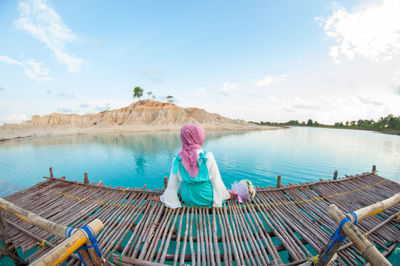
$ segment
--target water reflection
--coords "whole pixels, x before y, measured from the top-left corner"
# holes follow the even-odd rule
[[[136,164],[136,173],[139,175],[143,175],[144,173],[144,169],[146,165],[147,161],[145,159],[140,156],[136,156],[136,160],[135,158]]]
[[[246,178],[261,186],[275,185],[277,175],[282,174],[284,184],[331,178],[334,170],[338,170],[341,176],[370,171],[372,164],[376,164],[380,175],[398,181],[400,180],[400,137],[361,131],[305,128],[293,128],[285,130],[238,132],[209,131],[207,135],[204,147],[215,155],[223,179],[228,187],[235,180]],[[65,176],[71,180],[82,180],[83,172],[88,172],[90,181],[95,182],[101,180],[107,185],[131,187],[141,187],[147,184],[149,188],[160,188],[163,184],[163,177],[169,174],[173,156],[179,151],[181,143],[178,132],[148,133],[72,136],[39,139],[17,143],[7,143],[0,145],[0,197],[44,180],[40,177],[48,175],[48,167],[53,166],[55,176]]]
[[[71,146],[75,146],[92,144],[104,146],[112,146],[133,151],[143,151],[148,155],[163,153],[169,154],[175,151],[182,144],[179,136],[179,132],[147,132],[145,133],[117,134],[85,135],[52,137],[35,139],[31,141],[24,141],[16,143],[6,143],[0,148],[5,149],[9,148],[14,149],[18,146],[31,146],[34,148],[39,148],[51,146],[62,146],[66,145]],[[250,133],[247,131],[209,131],[207,134],[205,143],[227,136],[234,135],[240,136]]]

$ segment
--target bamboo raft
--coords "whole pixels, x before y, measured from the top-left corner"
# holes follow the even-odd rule
[[[51,177],[34,186],[4,198],[24,209],[28,210],[56,223],[76,227],[81,227],[92,222],[98,218],[104,223],[104,229],[97,235],[98,245],[107,261],[119,265],[133,264],[146,265],[168,264],[217,265],[295,265],[305,262],[321,252],[338,225],[326,211],[329,205],[334,204],[345,213],[364,207],[392,196],[400,191],[400,184],[378,176],[373,172],[359,175],[331,180],[272,188],[258,188],[256,199],[246,204],[240,204],[235,201],[227,201],[222,208],[185,207],[173,210],[148,199],[162,192],[156,190],[113,188],[102,185],[89,184],[86,175],[84,183]],[[14,247],[32,253],[26,258],[31,262],[48,252],[63,241],[63,238],[56,236],[31,225],[5,212],[9,241]],[[388,255],[398,244],[400,239],[399,220],[400,203],[381,213],[361,221],[357,225],[370,241],[376,245],[384,255]],[[338,265],[367,263],[352,243],[347,240],[338,250],[335,261]],[[68,265],[80,265],[79,259],[74,253],[63,262]]]

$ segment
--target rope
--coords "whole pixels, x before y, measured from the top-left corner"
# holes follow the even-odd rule
[[[89,240],[92,244],[93,245],[78,248],[78,250],[87,249],[92,248],[93,247],[97,255],[97,256],[101,258],[101,253],[99,248],[97,244],[97,241],[94,234],[93,230],[87,225],[86,225],[81,228],[82,229],[88,234]]]
[[[76,252],[78,255],[83,265],[86,266],[86,264],[84,260],[78,251],[79,250],[87,249],[92,248],[94,249],[98,257],[101,258],[101,252],[97,244],[97,240],[96,239],[93,231],[90,226],[86,225],[80,228],[80,229],[84,230],[86,233],[89,239],[89,241],[93,244],[89,246],[83,246],[77,249]],[[68,238],[70,237],[73,230],[78,228],[72,227],[67,227],[65,231],[66,238]]]
[[[348,214],[352,214],[354,218],[355,222],[354,220],[354,225],[356,225],[358,220],[357,214],[353,211],[349,212],[348,213]]]
[[[37,242],[37,246],[39,249],[43,247],[45,247],[46,241],[46,240],[41,241],[43,242]]]
[[[343,226],[348,222],[352,222],[351,221],[348,217],[344,217],[346,218],[343,218],[335,232],[333,234],[330,238],[331,241],[325,252],[325,255],[323,259],[323,263],[326,259],[329,251],[331,249],[335,242],[343,242],[346,238],[346,236],[343,237],[340,235],[342,231]],[[354,225],[357,223],[357,215],[354,213],[356,212],[348,212],[351,213],[354,217],[355,218]]]
[[[304,203],[330,198],[344,195],[364,190],[368,188],[377,186],[389,180],[384,179],[384,180],[378,182],[371,185],[367,185],[356,189],[334,194],[323,196],[315,197],[310,199],[297,201],[276,202],[274,203],[261,203],[263,204],[256,203],[244,205],[236,206],[227,206],[227,208],[244,208],[252,206],[264,206],[266,207],[271,206],[275,206],[295,204],[299,204]],[[76,196],[50,188],[40,185],[37,186],[37,187],[45,189],[67,197],[75,199],[79,201],[83,201],[91,203],[97,203],[103,206],[108,206],[128,208],[134,208],[133,203],[132,205],[112,203],[106,203],[100,200],[92,200]],[[148,206],[141,206],[136,209],[147,208],[151,208]]]
[[[114,254],[114,253],[119,255],[119,265],[122,265],[121,256],[123,255],[116,250],[114,251],[110,254]],[[114,260],[112,257],[112,261],[114,264]]]
[[[342,237],[340,234],[342,230],[343,225],[346,223],[351,221],[350,219],[346,217],[341,222],[339,226],[330,238],[330,240],[332,240],[330,244],[325,252],[325,257],[324,255],[323,261],[325,261],[327,257],[329,251],[332,247],[334,243],[338,241],[342,242],[346,239],[346,235],[345,237]]]
[[[315,256],[310,258],[311,259],[306,260],[308,261],[312,261],[314,266],[315,265],[315,263],[316,265],[319,260],[319,254]]]

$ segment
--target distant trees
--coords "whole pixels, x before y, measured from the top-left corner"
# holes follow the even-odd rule
[[[138,86],[135,86],[133,90],[133,99],[135,100],[137,97],[140,102],[141,97],[145,94],[144,93],[147,95],[147,99],[151,99],[155,100],[156,99],[156,95],[151,91],[150,90],[145,92],[146,91],[142,88]],[[165,97],[160,97],[168,102],[172,103],[176,100],[174,96],[170,95],[169,95],[164,98]]]
[[[166,98],[168,102],[173,103],[175,101],[174,96],[170,95],[169,94]]]
[[[143,89],[141,87],[137,86],[134,88],[133,95],[133,99],[138,98],[140,102],[140,99],[143,95]]]
[[[269,122],[265,121],[257,122],[251,122],[260,125],[285,126],[305,126],[334,128],[355,129],[367,130],[380,131],[388,133],[400,135],[400,116],[395,116],[390,114],[385,117],[381,117],[377,122],[371,119],[362,119],[350,121],[340,122],[335,122],[333,126],[331,125],[320,124],[319,122],[308,119],[306,123],[305,121],[300,122],[297,120],[291,120],[287,122]]]
[[[368,130],[385,131],[400,131],[400,116],[395,116],[391,114],[389,114],[389,115],[385,117],[381,117],[378,121],[375,121],[371,119],[370,120],[366,120],[360,119],[356,121],[346,121],[344,126],[342,122],[336,122],[333,127],[341,127],[355,129],[364,129]]]
[[[300,125],[299,121],[297,120],[291,120],[286,123],[291,126],[295,126]]]

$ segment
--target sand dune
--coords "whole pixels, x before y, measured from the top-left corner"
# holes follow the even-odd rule
[[[267,128],[248,123],[243,120],[234,120],[214,113],[210,113],[202,109],[192,107],[184,108],[171,103],[166,103],[149,100],[143,100],[135,102],[128,106],[123,108],[101,112],[96,114],[86,114],[86,115],[54,113],[42,116],[34,115],[31,120],[23,122],[19,124],[6,124],[0,127],[0,140],[4,141],[13,139],[33,137],[54,136],[77,134],[118,133],[149,131],[177,130],[183,125],[189,123],[196,123],[201,125],[208,130],[248,130],[267,129]]]

